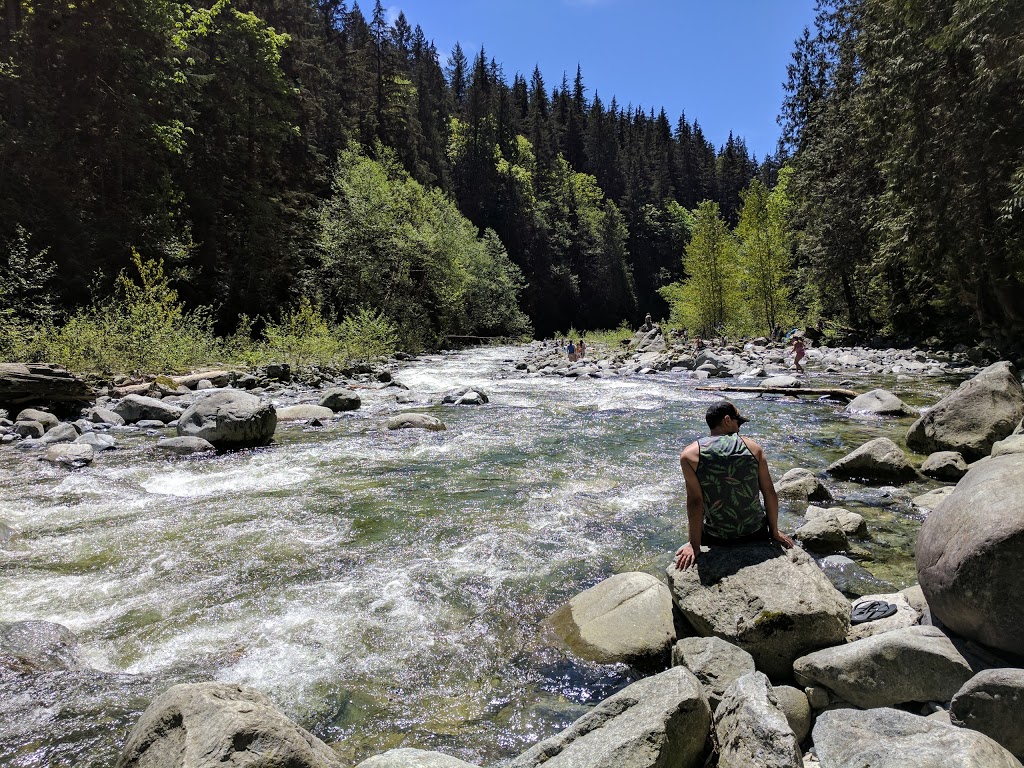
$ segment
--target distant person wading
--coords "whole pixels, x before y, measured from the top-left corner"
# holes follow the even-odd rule
[[[778,529],[778,499],[763,450],[757,443],[738,434],[741,425],[747,421],[732,402],[722,401],[709,407],[705,416],[711,434],[694,442],[683,450],[680,461],[685,481],[689,542],[676,551],[676,569],[687,569],[697,562],[701,546],[726,546],[756,541],[775,541],[788,548],[793,546],[792,540]]]

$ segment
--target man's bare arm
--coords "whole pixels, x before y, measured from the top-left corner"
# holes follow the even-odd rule
[[[754,441],[745,439],[745,441],[758,462],[758,474],[759,488],[762,495],[771,538],[789,548],[793,546],[792,540],[779,530],[778,523],[779,506],[777,493],[771,476],[766,457],[762,448]]]
[[[680,462],[686,486],[686,500],[689,542],[676,552],[676,568],[685,570],[694,564],[700,551],[703,527],[703,509],[704,505],[702,491],[694,468],[699,458],[699,449],[696,442],[685,448],[680,458]]]

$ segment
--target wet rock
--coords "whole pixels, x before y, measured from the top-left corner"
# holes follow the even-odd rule
[[[985,768],[1020,768],[1020,764],[1011,754],[990,738],[978,732],[953,726],[895,709],[879,708],[866,711],[850,709],[837,709],[820,714],[813,730],[813,738],[818,758],[823,768],[849,768],[864,766],[875,768]]]
[[[932,613],[954,632],[989,646],[1024,656],[1024,579],[1024,504],[1024,463],[1017,455],[991,458],[971,469],[950,494],[930,515],[924,523],[918,537],[916,552],[918,579]]]
[[[832,501],[832,496],[822,481],[809,470],[802,468],[795,468],[786,472],[779,481],[775,483],[777,492],[780,496],[806,499],[810,501]]]
[[[16,434],[23,438],[38,439],[43,437],[46,430],[43,424],[37,421],[19,421],[15,423],[14,429]]]
[[[392,750],[370,758],[358,764],[355,768],[479,768],[474,765],[442,753],[416,749],[403,748]]]
[[[277,417],[279,422],[320,419],[332,419],[335,412],[330,408],[317,405],[295,405],[279,408],[277,410]]]
[[[110,410],[100,407],[96,407],[89,410],[86,417],[93,423],[114,425],[121,426],[125,425],[125,421],[122,417]]]
[[[700,683],[708,700],[712,713],[716,710],[727,688],[736,680],[744,675],[755,672],[754,658],[744,650],[717,637],[685,637],[676,643],[672,651],[672,665],[685,667],[691,671]]]
[[[670,565],[667,572],[675,604],[698,633],[704,636],[715,635],[746,650],[752,655],[759,670],[778,680],[790,678],[793,660],[812,650],[843,642],[849,627],[849,603],[832,585],[813,560],[799,548],[786,550],[767,543],[731,547],[717,547],[701,554],[695,566],[683,572]]]
[[[277,422],[276,412],[273,405],[252,394],[238,391],[224,390],[207,395],[188,408],[178,419],[177,434],[182,437],[198,437],[206,440],[218,448],[232,448],[267,444],[273,437]]]
[[[774,686],[773,690],[779,706],[795,736],[798,743],[802,743],[810,733],[813,723],[813,715],[807,695],[802,690],[789,686]]]
[[[858,480],[901,480],[913,478],[917,473],[901,448],[887,438],[881,437],[867,442],[849,454],[830,465],[827,470],[832,475]]]
[[[847,406],[845,410],[849,413],[868,414],[878,416],[907,416],[917,414],[916,410],[912,408],[891,392],[883,389],[874,389],[855,398]]]
[[[559,637],[579,656],[600,663],[650,664],[667,658],[670,646],[675,640],[671,593],[661,581],[646,573],[622,573],[605,580],[571,599],[551,616],[550,621]]]
[[[912,499],[912,503],[916,506],[924,510],[929,511],[933,510],[953,492],[954,488],[952,485],[935,489]]]
[[[1024,669],[1013,668],[986,669],[969,680],[954,696],[951,702],[949,713],[953,725],[978,731],[990,737],[1020,759],[1024,759],[1024,719],[1020,716],[1024,710]]]
[[[1024,414],[1024,391],[1012,365],[1004,361],[990,366],[941,400],[914,423],[907,434],[907,446],[921,453],[947,450],[960,452],[966,460],[973,461],[989,454],[994,444],[1012,433]]]
[[[48,445],[73,442],[80,436],[80,432],[73,424],[67,423],[61,423],[49,429],[41,438],[41,442]]]
[[[361,400],[359,396],[351,390],[341,387],[335,387],[327,390],[321,398],[319,402],[319,406],[330,409],[333,412],[341,412],[355,410],[361,408]]]
[[[45,460],[51,463],[72,468],[79,468],[91,464],[95,457],[95,451],[90,444],[61,444],[50,446],[45,455]]]
[[[0,666],[16,670],[40,672],[62,670],[80,670],[86,667],[80,656],[78,637],[69,629],[60,624],[44,621],[31,620],[15,622],[0,622]]]
[[[386,425],[388,430],[409,429],[423,429],[431,431],[444,431],[446,427],[443,422],[436,418],[427,414],[421,413],[411,412],[396,415],[388,419]]]
[[[13,527],[4,521],[0,519],[0,547],[5,547],[18,535],[18,531]]]
[[[135,426],[140,429],[152,430],[157,429],[161,429],[165,427],[169,427],[173,424],[177,425],[174,422],[165,423],[156,419],[144,419],[135,422]]]
[[[809,519],[795,531],[794,538],[801,542],[807,550],[820,553],[834,553],[849,550],[849,542],[846,534],[836,515],[819,515]]]
[[[836,520],[844,533],[848,536],[854,536],[863,537],[867,536],[867,526],[863,516],[857,513],[838,507],[824,508],[813,505],[808,505],[805,514],[806,519],[811,520],[822,518],[831,518]]]
[[[197,391],[202,391],[216,388],[215,387],[215,384],[208,379],[202,379],[197,382],[196,387],[195,387]]]
[[[48,412],[37,409],[28,408],[19,412],[15,419],[15,422],[38,422],[47,430],[54,428],[60,423],[58,418],[54,415]]]
[[[150,705],[133,729],[116,763],[116,768],[188,768],[209,765],[228,765],[239,768],[282,766],[290,768],[341,768],[341,761],[327,745],[291,721],[276,709],[269,698],[257,690],[230,683],[209,682],[173,686]]]
[[[163,402],[158,399],[132,394],[125,397],[110,410],[122,418],[126,424],[134,424],[139,421],[148,420],[158,421],[164,424],[179,418],[182,412],[180,408]]]
[[[920,470],[923,475],[938,480],[952,482],[957,482],[967,473],[968,467],[966,462],[960,453],[953,451],[941,451],[930,454],[922,465]]]
[[[774,376],[763,379],[758,386],[764,388],[799,388],[801,385],[801,381],[795,377],[787,375],[782,376]]]
[[[464,387],[454,389],[450,390],[444,394],[441,401],[443,404],[464,405],[481,405],[489,402],[488,396],[482,391],[476,388]]]
[[[763,673],[755,672],[739,678],[730,685],[714,715],[714,725],[719,747],[719,768],[802,768],[802,758],[796,737],[780,707],[779,702],[767,677]]]
[[[853,602],[852,609],[862,603],[874,600],[884,601],[896,606],[897,612],[889,617],[868,622],[852,625],[847,636],[847,641],[851,642],[893,630],[914,626],[920,623],[922,619],[922,612],[912,605],[908,596],[902,592],[891,592],[889,593],[864,595]]]
[[[682,667],[675,668],[635,682],[602,702],[559,734],[541,742],[509,763],[508,768],[658,768],[665,766],[695,768],[702,765],[705,743],[710,730],[711,714],[700,685],[692,673]]]
[[[948,701],[973,674],[968,663],[939,629],[929,626],[912,626],[890,631],[840,646],[820,650],[797,659],[792,667],[798,682],[804,686],[819,685],[826,687],[840,699],[865,709],[912,702]]]
[[[76,444],[83,444],[91,446],[96,453],[108,450],[116,448],[116,439],[109,435],[101,434],[94,432],[90,432],[80,436],[73,442]]]
[[[204,439],[196,437],[174,437],[159,440],[156,444],[155,448],[162,451],[178,455],[189,455],[199,453],[211,452],[216,450],[215,446],[208,441]]]

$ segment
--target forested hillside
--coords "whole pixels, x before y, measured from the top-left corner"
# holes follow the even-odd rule
[[[433,344],[451,333],[518,333],[529,328],[515,301],[540,335],[569,327],[606,327],[666,308],[657,290],[682,276],[682,251],[689,238],[690,210],[705,198],[717,201],[727,219],[737,222],[740,191],[759,171],[770,184],[778,167],[772,159],[759,166],[738,137],[716,150],[696,122],[590,94],[579,70],[571,80],[557,72],[553,88],[540,73],[507,75],[485,51],[440,53],[425,32],[400,16],[390,24],[379,1],[368,17],[344,0],[224,0],[196,7],[168,0],[9,0],[5,6],[0,73],[0,236],[11,249],[44,254],[57,267],[45,289],[65,311],[89,300],[90,290],[109,291],[119,271],[129,266],[133,247],[144,260],[163,259],[187,307],[213,306],[218,332],[233,332],[239,316],[273,319],[305,297],[337,318],[362,307],[387,314],[407,344]],[[449,197],[472,225],[468,231],[443,198]]]

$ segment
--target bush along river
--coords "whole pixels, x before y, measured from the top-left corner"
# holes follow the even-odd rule
[[[264,691],[283,712],[335,748],[347,765],[397,746],[440,750],[477,764],[501,763],[565,727],[591,707],[640,676],[626,665],[598,665],[577,658],[558,641],[545,619],[569,598],[617,572],[643,571],[662,579],[672,553],[686,538],[685,494],[677,456],[686,443],[705,433],[704,411],[720,394],[696,389],[707,382],[690,370],[660,371],[603,360],[581,376],[555,375],[564,355],[537,342],[527,347],[487,348],[421,357],[389,366],[398,387],[369,382],[356,389],[362,407],[319,421],[280,421],[270,446],[171,459],[153,445],[175,431],[149,422],[104,430],[117,444],[77,470],[46,461],[22,439],[0,446],[1,622],[47,621],[65,626],[78,640],[49,639],[42,660],[13,661],[9,636],[0,663],[0,764],[14,766],[110,766],[148,703],[174,682],[235,681]],[[873,437],[889,437],[900,444],[914,417],[851,417],[840,402],[736,393],[731,396],[750,420],[743,433],[764,445],[775,478],[798,466],[816,473]],[[864,516],[870,533],[849,551],[857,565],[848,595],[903,588],[916,582],[912,548],[925,511],[910,500],[943,484],[921,478],[899,485],[854,483],[822,475],[837,504]],[[896,374],[892,365],[828,363],[813,349],[807,386],[890,389],[912,406],[931,405],[966,376],[942,365],[919,364]],[[285,383],[260,393],[280,407],[319,401],[318,390]],[[412,410],[444,421],[447,430],[385,429],[388,418]],[[455,386],[485,392],[490,402],[477,406],[440,404],[441,395]],[[790,534],[800,525],[807,502],[783,498],[781,522]],[[171,396],[182,408],[192,400]]]

